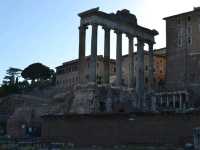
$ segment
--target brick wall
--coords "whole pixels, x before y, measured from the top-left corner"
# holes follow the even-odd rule
[[[161,145],[170,144],[178,146],[179,145],[183,145],[188,142],[192,142],[192,128],[200,126],[200,113],[190,114],[177,114],[171,113],[173,114],[113,114],[79,115],[66,115],[54,116],[56,115],[43,116],[42,137],[43,140],[51,141],[56,142],[70,142],[76,145],[103,145],[126,144],[136,144]]]

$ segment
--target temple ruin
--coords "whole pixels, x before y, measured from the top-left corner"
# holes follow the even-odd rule
[[[121,88],[122,84],[122,40],[122,34],[124,33],[128,37],[129,43],[129,63],[130,67],[129,76],[130,79],[129,84],[129,88],[133,88],[134,76],[133,77],[134,67],[133,61],[134,49],[134,38],[137,38],[138,65],[137,63],[136,67],[136,89],[135,89],[137,97],[140,107],[143,107],[144,95],[145,94],[144,87],[144,43],[147,43],[149,48],[149,53],[150,57],[149,62],[150,66],[149,70],[149,88],[148,92],[153,91],[153,46],[155,42],[154,36],[158,35],[158,32],[155,30],[151,30],[138,25],[136,16],[132,14],[127,10],[123,10],[119,11],[115,14],[114,13],[108,14],[99,10],[99,8],[95,8],[81,13],[79,15],[81,19],[80,21],[79,34],[79,47],[80,73],[80,83],[85,85],[85,75],[84,71],[85,59],[85,50],[86,32],[90,24],[92,26],[91,47],[91,62],[90,66],[89,79],[90,83],[96,84],[96,72],[97,50],[97,41],[98,27],[101,25],[105,32],[104,43],[104,80],[105,84],[109,84],[109,70],[110,48],[110,31],[113,30],[116,34],[116,86]]]

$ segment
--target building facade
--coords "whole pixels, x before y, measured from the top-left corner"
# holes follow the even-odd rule
[[[79,61],[78,59],[63,63],[61,66],[56,67],[56,86],[59,88],[71,88],[76,85],[80,83],[79,72],[78,70],[79,66]],[[99,84],[103,83],[104,64],[104,60],[102,55],[98,56],[97,64],[97,74],[96,72],[97,79],[97,83]],[[86,64],[84,70],[85,68],[85,78],[86,82],[89,82],[89,78],[90,60],[90,56],[86,57]],[[110,59],[110,78],[112,82],[113,75],[117,72],[116,71],[115,60]]]
[[[166,22],[166,26],[167,60],[167,71],[166,75],[167,85],[169,88],[180,89],[187,89],[193,87],[199,86],[200,84],[200,8],[194,8],[194,10],[192,11],[164,18]]]
[[[70,88],[80,83],[78,68],[79,63],[78,59],[63,63],[61,66],[56,67],[56,86],[62,88]],[[166,61],[165,50],[166,49],[160,50],[155,50],[154,53],[154,82],[156,86],[158,86],[160,82],[165,80]],[[129,74],[130,70],[129,61],[128,55],[124,55],[122,59],[122,73],[123,71],[122,78],[122,82],[123,86],[128,86],[128,82],[130,82]],[[97,67],[97,83],[99,84],[103,84],[104,78],[103,79],[104,71],[104,60],[103,56],[98,56]],[[145,85],[146,89],[148,86],[149,76],[149,56],[148,52],[145,52],[144,61],[144,70],[145,78],[144,76]],[[115,84],[116,78],[116,62],[113,58],[110,61],[110,83]],[[89,75],[90,61],[90,57],[86,57],[86,63],[85,68],[86,72],[85,77],[86,81],[89,82]],[[138,58],[137,57],[137,53],[135,53],[134,56],[134,65],[135,63],[133,75],[134,73],[134,88],[136,85],[136,67]]]
[[[158,87],[163,82],[165,82],[166,68],[166,50],[164,47],[163,49],[155,50],[154,51],[154,55],[153,59],[154,65],[153,71],[154,79],[154,88]],[[129,79],[128,72],[129,74],[130,69],[128,57],[128,55],[124,55],[123,58],[122,64],[123,76],[123,80],[125,85],[128,85]],[[149,82],[149,70],[150,66],[149,61],[149,55],[148,51],[145,51],[144,56],[144,76],[145,88],[148,88]],[[136,73],[136,67],[138,62],[138,58],[137,53],[134,53],[134,88],[136,85],[136,76],[135,71]]]

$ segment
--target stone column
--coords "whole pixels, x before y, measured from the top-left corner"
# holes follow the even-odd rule
[[[167,104],[167,108],[169,108],[169,97],[168,96],[170,95],[166,95]]]
[[[193,131],[193,137],[194,149],[196,150],[200,150],[200,128],[198,127],[196,128],[194,128]]]
[[[95,83],[96,83],[96,72],[97,56],[97,37],[98,25],[96,24],[92,24],[92,30],[91,45],[91,50],[90,65],[90,72],[89,79],[90,77],[90,82]]]
[[[143,108],[144,104],[144,41],[142,39],[138,38],[137,51],[137,64],[136,79],[136,92],[138,97],[138,101],[140,108]]]
[[[176,95],[174,93],[173,98],[173,108],[176,108]]]
[[[131,35],[127,35],[127,36],[129,40],[129,57],[128,55],[129,59],[129,79],[128,84],[129,88],[133,88],[134,84],[134,49],[133,44],[134,46],[133,36]]]
[[[80,84],[86,83],[85,82],[85,48],[86,32],[87,26],[85,26],[81,25],[79,28],[79,76],[80,80],[79,78],[80,82],[79,80]]]
[[[190,107],[189,106],[189,94],[190,93],[186,92],[186,100],[185,98],[186,108]]]
[[[151,98],[151,109],[152,111],[156,111],[157,108],[156,103],[157,105],[157,100],[156,95],[152,95]]]
[[[163,97],[164,96],[160,95],[160,102],[162,108],[163,102]]]
[[[154,77],[154,60],[153,56],[154,58],[153,49],[153,42],[150,42],[148,43],[149,47],[149,75],[148,73],[149,79],[149,91],[153,91]]]
[[[182,96],[180,92],[179,97],[179,109],[182,109]]]
[[[104,31],[105,31],[104,44],[104,83],[109,84],[110,76],[110,29],[106,27],[103,27]]]
[[[117,36],[116,55],[116,82],[117,86],[121,86],[122,82],[122,32],[117,30],[117,31],[114,32],[118,35]]]

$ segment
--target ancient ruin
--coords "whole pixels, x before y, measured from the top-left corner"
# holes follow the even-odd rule
[[[133,56],[134,52],[133,51],[134,43],[133,39],[137,38],[138,63],[136,67],[136,85],[135,94],[137,101],[137,106],[141,108],[145,106],[144,100],[144,96],[146,91],[144,91],[144,43],[147,43],[149,46],[150,60],[149,58],[150,68],[149,75],[150,79],[149,84],[149,92],[153,92],[153,45],[155,42],[154,37],[159,33],[155,30],[151,30],[138,25],[136,16],[132,14],[127,10],[123,10],[119,11],[115,14],[114,13],[108,14],[98,10],[100,8],[96,8],[80,13],[79,15],[81,19],[80,21],[79,34],[79,46],[80,74],[80,82],[82,85],[85,84],[85,75],[84,71],[85,59],[85,48],[86,32],[89,25],[93,26],[92,27],[91,48],[91,62],[90,66],[89,78],[90,84],[96,85],[96,73],[97,51],[97,36],[98,32],[97,31],[99,26],[102,26],[105,32],[104,47],[104,83],[108,85],[109,83],[109,70],[110,48],[110,30],[114,30],[116,34],[117,38],[116,45],[116,85],[119,89],[122,85],[122,41],[122,33],[126,34],[129,40],[129,61],[130,67],[129,78],[130,76],[129,88],[133,88]]]

